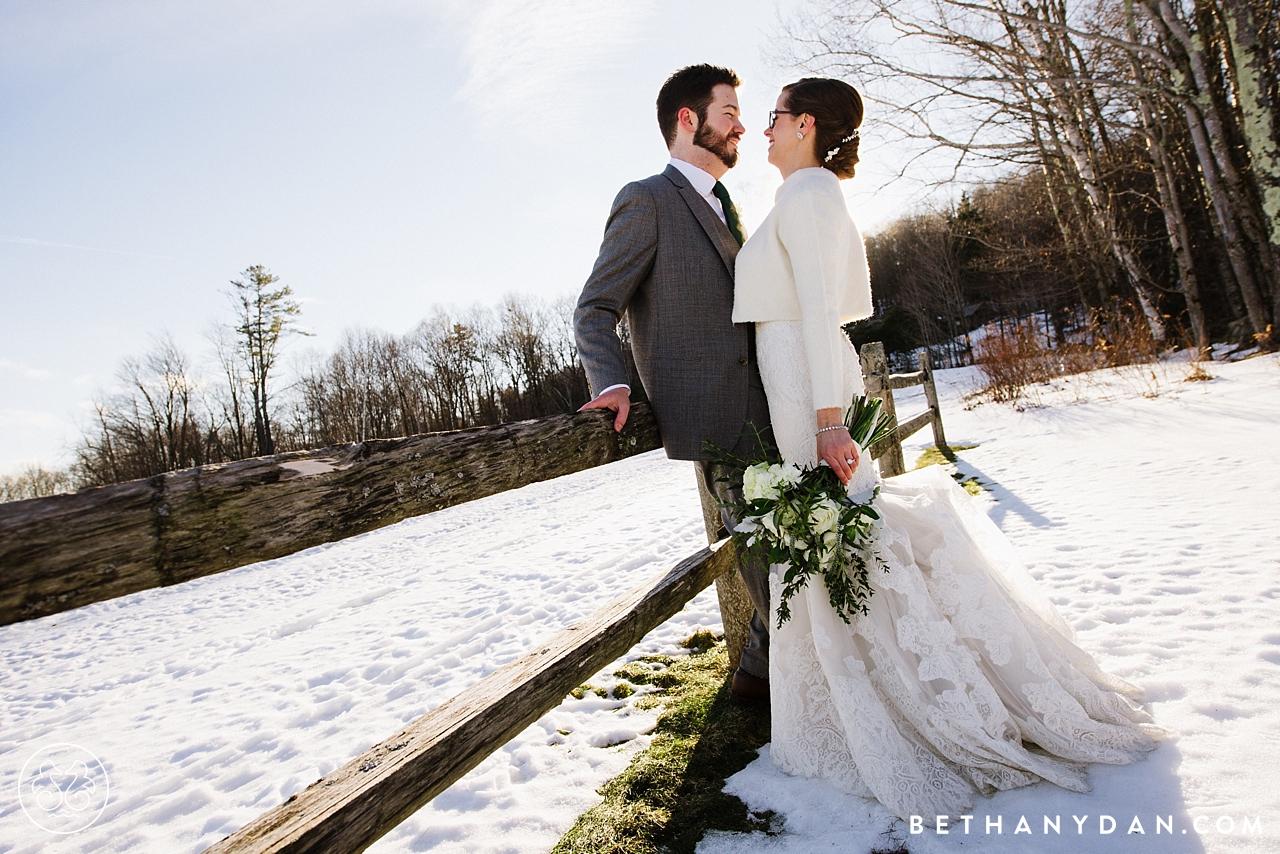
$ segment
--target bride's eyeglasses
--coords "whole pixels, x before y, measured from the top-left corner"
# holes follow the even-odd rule
[[[794,111],[780,110],[769,110],[769,119],[768,128],[771,129],[775,126],[778,115],[784,114],[795,115]]]

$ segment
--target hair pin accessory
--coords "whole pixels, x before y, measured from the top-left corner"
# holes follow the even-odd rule
[[[823,162],[830,162],[840,151],[844,144],[859,139],[861,135],[856,128],[851,134],[843,138],[838,145],[828,151]]]

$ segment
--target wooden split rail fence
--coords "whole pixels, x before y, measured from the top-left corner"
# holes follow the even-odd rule
[[[613,433],[611,414],[597,411],[466,431],[369,442],[188,470],[67,495],[0,505],[0,625],[51,614],[144,589],[173,584],[365,532],[416,515],[625,458],[661,446],[652,414],[642,403],[634,407],[625,432]],[[559,703],[573,688],[623,654],[715,580],[732,659],[737,660],[751,610],[736,574],[725,572],[736,560],[733,546],[722,540],[691,556],[477,683],[208,849],[208,854],[361,852]],[[900,425],[894,436],[871,450],[886,477],[903,472],[901,441],[930,422],[938,445],[945,444],[931,368],[925,354],[918,373],[890,375],[882,345],[875,341],[861,348],[867,390],[895,414],[892,390],[923,383],[929,410]],[[709,537],[720,528],[707,516]]]
[[[446,507],[619,460],[660,447],[658,429],[648,406],[639,404],[621,435],[611,429],[612,414],[596,411],[476,429],[351,444],[171,472],[143,480],[82,490],[78,493],[0,504],[0,625],[52,614],[151,588],[168,586],[342,539]]]
[[[880,473],[886,477],[902,474],[906,471],[901,442],[927,425],[931,425],[935,444],[939,448],[947,447],[932,365],[928,350],[921,352],[918,358],[919,370],[906,374],[890,374],[883,345],[879,342],[871,342],[861,347],[860,356],[867,395],[881,399],[884,411],[899,424],[894,434],[872,448],[872,457],[880,461]],[[925,411],[904,421],[898,421],[892,390],[911,387],[922,384],[927,407]]]

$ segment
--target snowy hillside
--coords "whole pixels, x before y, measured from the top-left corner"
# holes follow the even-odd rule
[[[326,547],[0,630],[0,852],[197,852],[631,586],[697,550],[704,542],[692,469],[657,453],[443,511]],[[943,411],[951,444],[978,446],[960,453],[962,471],[987,486],[984,504],[1104,667],[1145,687],[1158,723],[1177,734],[1142,765],[1093,770],[1094,794],[1077,796],[1041,785],[978,802],[970,835],[897,832],[911,851],[1267,851],[1280,843],[1280,620],[1280,360],[1271,356],[1211,367],[1211,382],[1180,383],[1180,366],[1074,378],[1037,394],[1041,408],[962,407],[973,378],[968,370],[942,372]],[[643,746],[654,715],[590,695],[564,703],[370,850],[381,852],[543,852],[597,799],[593,791]],[[881,810],[816,783],[780,778],[762,758],[729,783],[754,808],[776,810],[786,822],[779,837],[706,839],[699,851],[865,851],[885,844],[892,821]],[[15,789],[24,764],[41,746],[70,741],[99,757],[110,775],[110,801],[91,828],[60,838],[36,827],[24,813]],[[709,590],[632,652],[668,651],[699,626],[719,628],[714,593]],[[1061,837],[1041,835],[1042,816],[1061,813]],[[1156,836],[1156,817],[1172,816],[1175,834]],[[1002,816],[1001,835],[982,833],[984,817]],[[1098,815],[1115,818],[1115,833],[1099,835]],[[1014,834],[1023,814],[1035,833]],[[1125,834],[1137,815],[1146,835]],[[1245,832],[1245,820],[1260,822],[1261,835]],[[1079,836],[1072,815],[1089,816]]]
[[[58,852],[194,852],[202,850],[489,673],[624,592],[706,545],[691,464],[673,463],[659,453],[463,505],[297,555],[0,629],[0,852],[41,852],[55,837],[29,823],[15,795],[18,776],[29,756],[46,743],[71,742],[101,758],[110,776],[111,802],[91,828],[58,841]],[[579,814],[596,802],[595,789],[625,766],[657,716],[627,713],[626,704],[587,694],[545,717],[379,844],[374,850],[504,851],[548,849]],[[713,589],[648,638],[632,655],[671,650],[700,626],[720,630]]]

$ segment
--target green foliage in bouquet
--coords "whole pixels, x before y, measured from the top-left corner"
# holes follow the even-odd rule
[[[811,577],[821,577],[828,591],[830,604],[847,624],[856,613],[866,614],[868,598],[872,595],[868,572],[873,563],[887,569],[875,549],[876,532],[883,522],[873,503],[880,490],[876,485],[851,496],[831,469],[824,465],[803,469],[783,461],[776,447],[761,442],[764,449],[756,460],[743,460],[709,445],[713,459],[728,471],[723,479],[742,483],[742,501],[727,506],[740,522],[731,537],[739,548],[749,550],[768,563],[785,565],[782,596],[778,609],[778,626],[790,619],[789,600],[808,584]],[[854,398],[844,421],[854,441],[864,450],[889,436],[895,428],[893,419],[882,413],[880,400],[859,395]]]
[[[855,395],[845,418],[845,423],[854,441],[862,448],[869,448],[892,435],[896,427],[894,419],[882,411],[882,401],[877,398],[869,398],[864,395]]]

